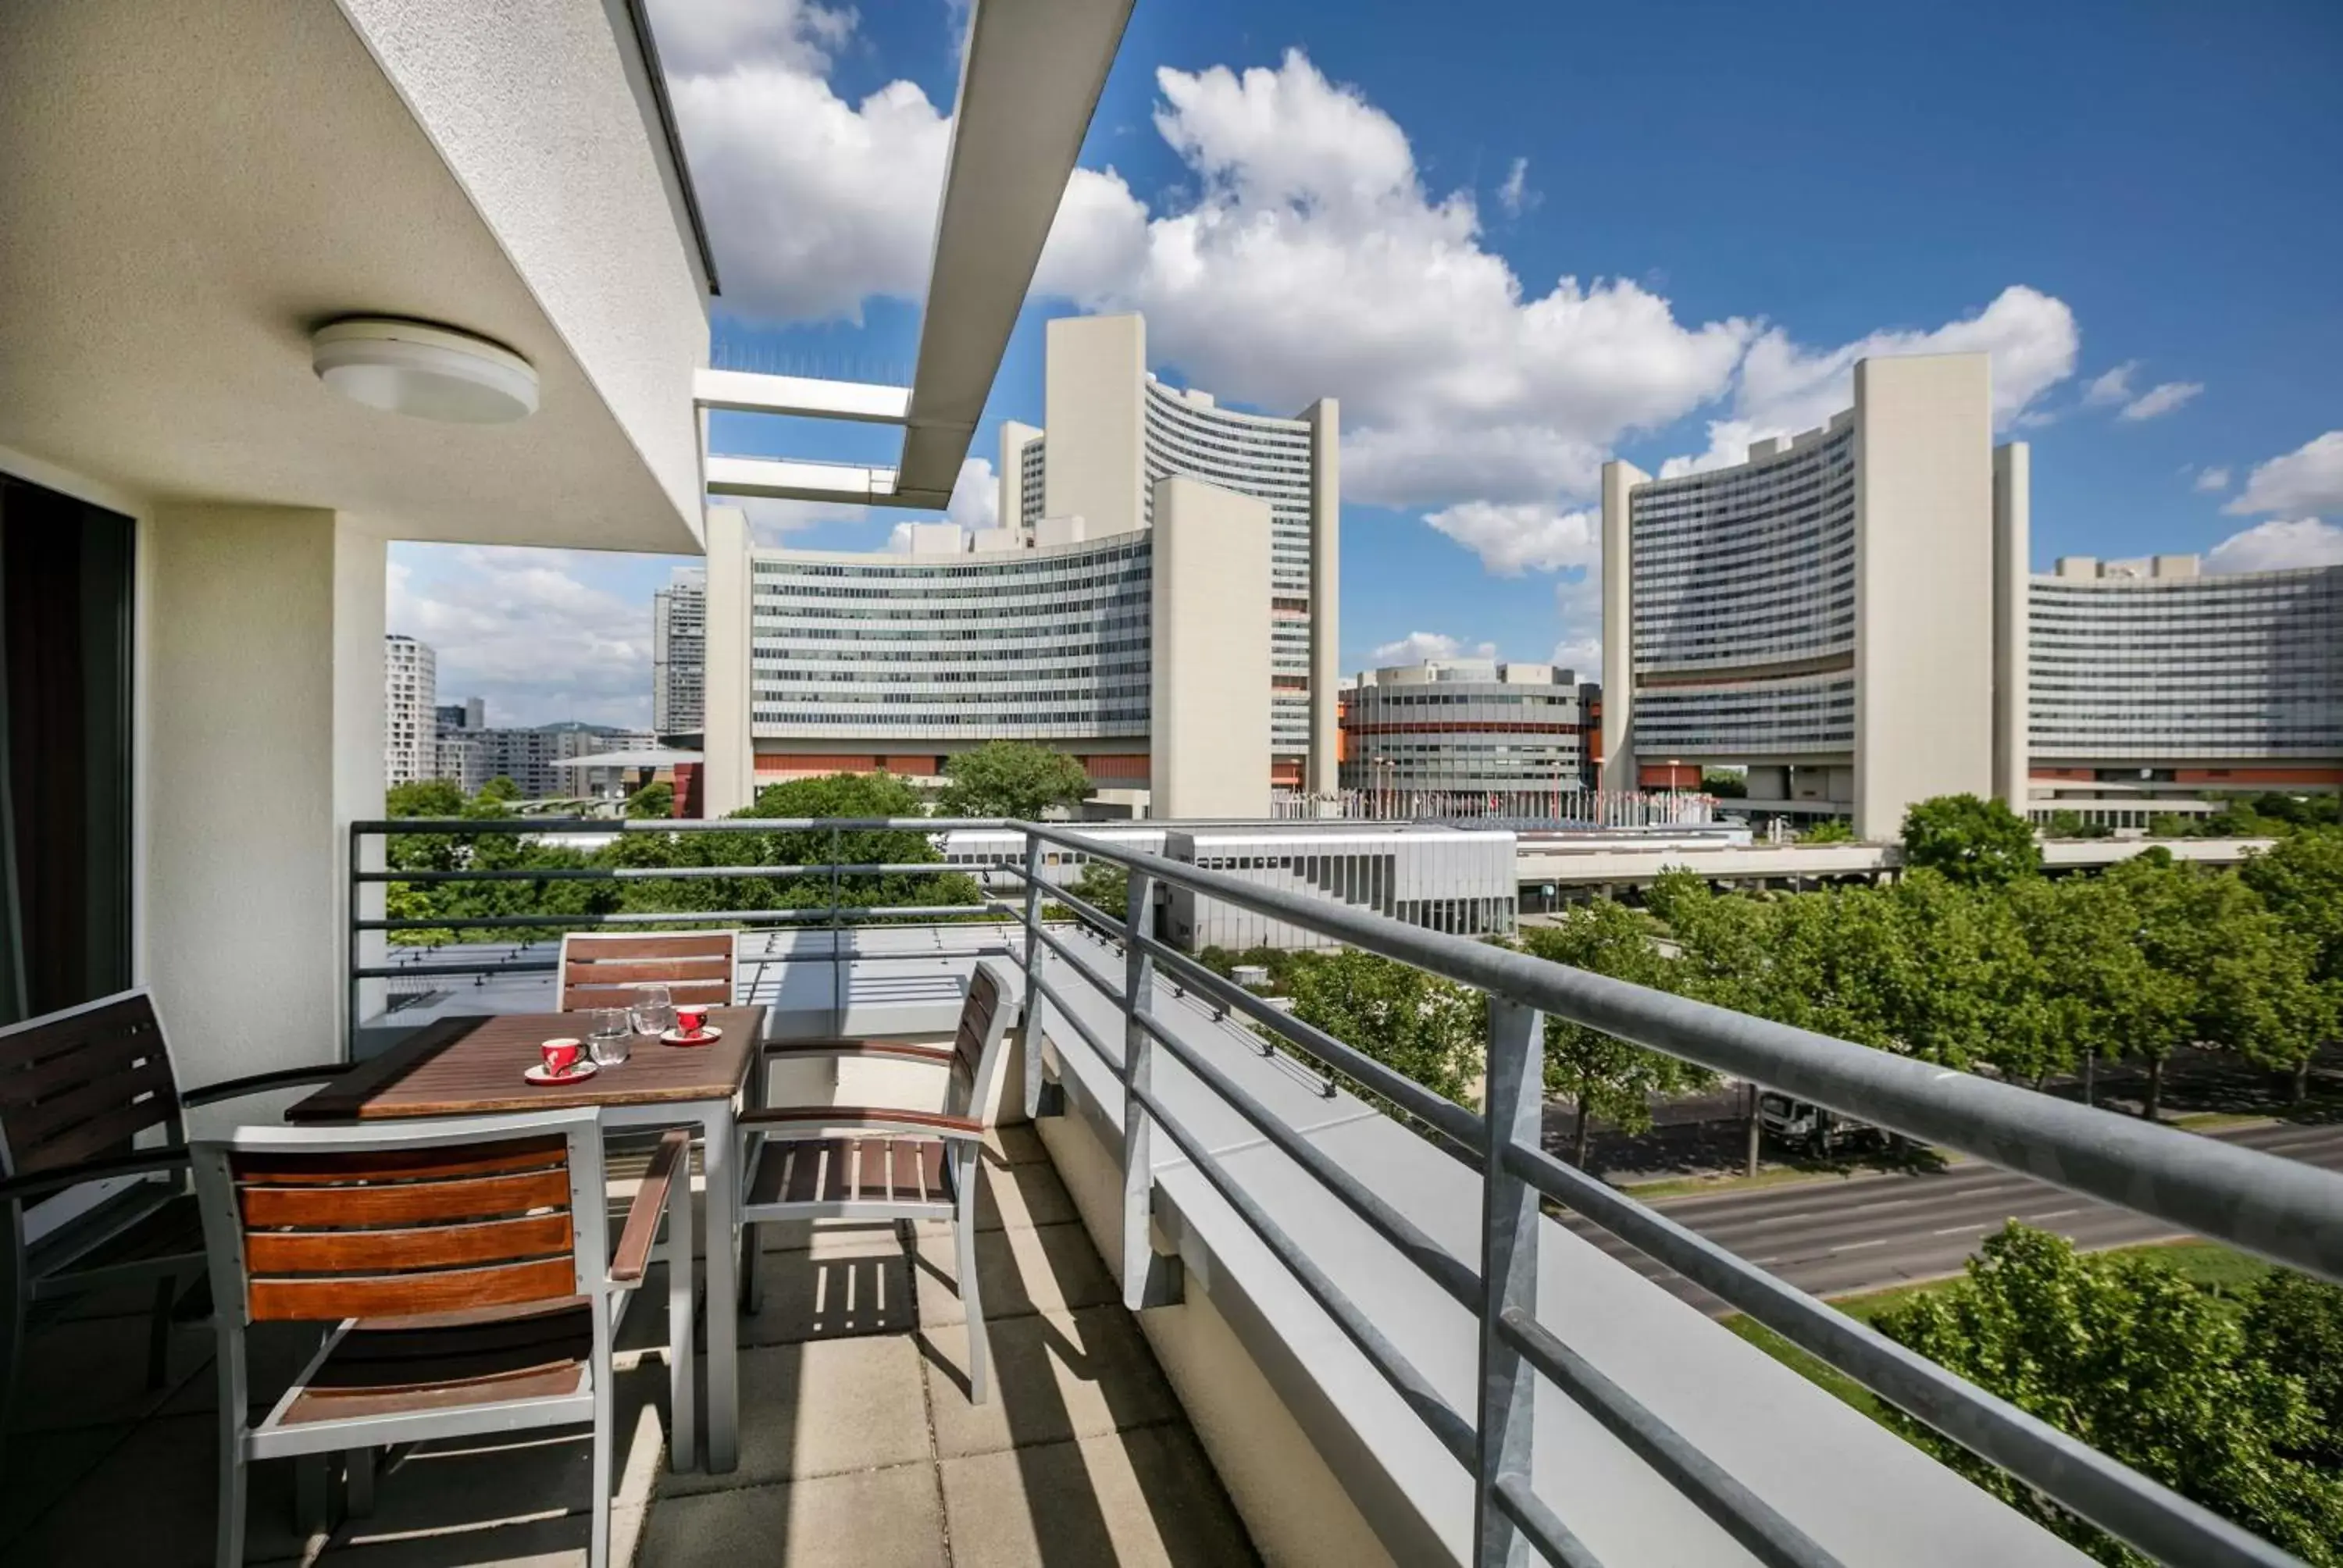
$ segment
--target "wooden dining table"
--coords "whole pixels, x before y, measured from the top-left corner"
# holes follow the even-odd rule
[[[578,1013],[459,1016],[434,1020],[389,1050],[355,1066],[286,1111],[287,1121],[302,1123],[492,1114],[583,1107],[598,1108],[608,1130],[693,1127],[702,1138],[706,1193],[705,1266],[708,1273],[707,1463],[709,1472],[728,1472],[737,1465],[739,1435],[737,1280],[739,1179],[736,1170],[738,1104],[762,1043],[766,1008],[753,1005],[710,1009],[709,1020],[719,1038],[704,1045],[669,1045],[651,1036],[635,1036],[628,1059],[572,1083],[539,1086],[525,1081],[524,1071],[540,1060],[539,1042],[555,1037],[582,1038],[588,1020]],[[669,1355],[689,1367],[693,1316],[688,1305],[669,1312]],[[678,1411],[669,1442],[675,1467],[690,1467],[694,1444],[689,1411]]]

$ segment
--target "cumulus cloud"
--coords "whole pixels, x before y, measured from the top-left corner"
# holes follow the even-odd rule
[[[1415,664],[1428,660],[1445,660],[1469,657],[1495,658],[1495,644],[1485,641],[1468,647],[1458,638],[1443,633],[1415,631],[1393,641],[1380,644],[1371,651],[1371,659],[1379,667]]]
[[[431,645],[437,653],[438,689],[445,699],[484,697],[494,725],[530,725],[570,719],[647,727],[649,716],[651,638],[649,598],[626,599],[584,580],[593,552],[478,547],[400,547],[404,550],[428,550],[432,571],[425,583],[408,562],[394,560],[389,568],[386,627]]]
[[[947,519],[971,530],[993,528],[996,525],[999,492],[994,466],[989,459],[980,457],[965,458],[951,493],[946,514]]]
[[[1572,670],[1581,680],[1599,680],[1602,673],[1603,644],[1598,635],[1565,638],[1554,645],[1550,660],[1555,666]]]
[[[1548,571],[1589,565],[1600,557],[1600,524],[1594,513],[1585,510],[1564,512],[1544,503],[1499,504],[1470,500],[1427,515],[1426,521],[1436,529],[1474,551],[1493,575],[1518,576],[1526,568]]]
[[[1853,403],[1854,367],[1865,357],[1980,352],[1991,357],[1993,416],[1997,429],[2017,423],[2044,394],[2072,376],[2080,338],[2072,310],[2063,301],[2023,285],[2010,286],[1976,313],[1928,330],[1888,329],[1830,348],[1803,347],[1780,327],[1768,328],[1751,344],[1739,370],[1731,416],[1710,423],[1707,452],[1674,457],[1663,464],[1663,477],[1739,464],[1753,440],[1786,436],[1819,426]]]
[[[2232,472],[2227,466],[2210,466],[2196,471],[2192,487],[2199,492],[2210,493],[2226,489],[2231,481]]]
[[[2207,568],[2217,574],[2343,564],[2343,528],[2315,518],[2267,521],[2232,535],[2207,553]]]
[[[2167,382],[2159,384],[2124,406],[2117,416],[2122,420],[2137,422],[2155,418],[2177,410],[2204,391],[2203,384],[2188,382]]]
[[[739,507],[746,514],[754,543],[772,547],[785,543],[789,535],[820,524],[833,522],[861,523],[870,519],[872,508],[861,505],[762,498],[729,498],[722,504]]]
[[[2292,452],[2263,462],[2253,468],[2241,493],[2225,508],[2228,513],[2243,515],[2288,512],[2343,511],[2343,429],[2321,435]]]

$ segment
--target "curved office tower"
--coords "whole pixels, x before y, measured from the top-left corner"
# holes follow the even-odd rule
[[[1264,502],[1268,509],[1272,770],[1278,786],[1328,795],[1335,789],[1336,672],[1339,487],[1339,414],[1334,399],[1322,399],[1292,418],[1268,417],[1222,407],[1210,393],[1165,386],[1146,370],[1144,319],[1127,316],[1056,318],[1047,326],[1046,429],[1010,422],[1001,428],[999,520],[1003,527],[1032,530],[1048,518],[1082,518],[1091,538],[1152,526],[1155,487],[1164,478],[1187,477]]]
[[[1985,355],[1870,359],[1855,367],[1855,405],[1817,429],[1754,444],[1743,465],[1654,480],[1624,462],[1604,466],[1604,787],[1615,789],[1696,788],[1705,765],[1747,766],[1751,808],[1801,817],[1847,815],[1863,839],[1894,838],[1909,804],[1934,795],[1996,789],[1996,590],[2011,523],[1991,439],[1989,371]],[[2017,555],[2022,562],[2023,455],[2017,457]]]
[[[2194,556],[2161,556],[2137,561],[2106,562],[2071,556],[2029,583],[2029,735],[2036,809],[2069,809],[2121,825],[2137,825],[2151,810],[2207,809],[2224,792],[2331,792],[2343,788],[2343,566],[2205,576]]]

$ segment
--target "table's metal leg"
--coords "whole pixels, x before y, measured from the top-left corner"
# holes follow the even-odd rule
[[[729,1101],[704,1119],[703,1155],[706,1184],[707,1352],[707,1470],[711,1473],[729,1473],[736,1467],[738,1445],[738,1320],[736,1261],[738,1198],[734,1117]]]
[[[687,1169],[684,1183],[671,1191],[668,1221],[670,1402],[670,1456],[672,1467],[681,1472],[694,1467],[696,1461],[697,1424],[693,1322],[695,1310],[692,1211]]]

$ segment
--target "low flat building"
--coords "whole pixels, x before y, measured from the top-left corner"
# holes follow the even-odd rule
[[[1518,903],[1515,835],[1508,830],[1427,825],[1287,825],[1277,827],[1176,827],[1166,835],[1163,856],[1246,881],[1373,911],[1430,930],[1469,936],[1503,935],[1513,931]],[[1170,890],[1163,935],[1182,949],[1336,949],[1342,942],[1176,885]]]
[[[2119,562],[2069,556],[2027,584],[2029,812],[2038,819],[2066,811],[2111,826],[2138,826],[2158,812],[2205,813],[2240,795],[2343,791],[2343,567],[2205,575],[2197,556],[2168,555]]]

